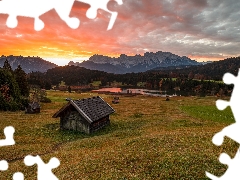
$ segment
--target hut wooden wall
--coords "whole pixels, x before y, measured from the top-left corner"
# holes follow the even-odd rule
[[[65,111],[64,115],[60,117],[60,125],[61,129],[65,129],[78,131],[88,133],[90,133],[89,128],[90,130],[89,125],[83,117],[75,110],[74,110],[68,109],[70,110]]]
[[[94,132],[100,129],[109,124],[110,124],[109,115],[107,116],[102,118],[97,121],[93,122],[90,126],[90,133]]]

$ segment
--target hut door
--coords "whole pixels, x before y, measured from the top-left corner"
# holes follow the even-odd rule
[[[69,116],[69,129],[72,130],[77,130],[77,126],[78,112],[74,111],[72,111]]]

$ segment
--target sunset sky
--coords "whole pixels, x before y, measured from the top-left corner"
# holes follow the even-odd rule
[[[0,55],[9,55],[38,56],[62,66],[71,60],[76,61],[86,60],[91,56],[95,54],[99,54],[118,57],[121,54],[133,55],[138,54],[142,55],[147,52],[167,51],[182,56],[186,56],[197,61],[220,60],[230,57],[235,57],[240,55],[240,0],[123,0],[123,5],[119,6],[116,2],[112,1],[108,4],[109,9],[118,12],[118,17],[112,29],[107,31],[110,14],[99,9],[97,18],[93,20],[86,17],[86,12],[90,6],[76,1],[69,16],[78,18],[81,22],[79,28],[75,29],[71,29],[58,15],[55,10],[51,10],[39,17],[46,24],[42,31],[34,31],[34,19],[27,17],[18,17],[18,26],[13,29],[7,27],[6,22],[8,15],[0,13]],[[2,2],[0,0],[0,8]]]

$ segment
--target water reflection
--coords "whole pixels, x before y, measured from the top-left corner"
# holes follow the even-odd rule
[[[113,88],[104,88],[97,90],[93,90],[93,92],[102,93],[111,93],[128,94],[137,94],[146,95],[162,97],[167,97],[176,96],[176,94],[170,95],[168,95],[166,91],[153,90],[143,89],[129,89]]]
[[[122,89],[120,88],[101,88],[103,89],[93,90],[93,92],[106,93],[104,92],[108,93],[106,92],[115,93],[121,93],[122,91]]]

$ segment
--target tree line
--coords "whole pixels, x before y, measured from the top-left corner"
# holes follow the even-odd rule
[[[181,73],[176,73],[172,71],[158,71],[160,72],[153,71],[138,73],[117,74],[102,72],[104,71],[91,70],[76,66],[66,66],[62,67],[58,67],[51,69],[49,69],[46,73],[34,72],[28,74],[28,81],[31,86],[35,84],[41,87],[41,88],[50,89],[52,85],[57,85],[64,81],[67,86],[81,86],[88,85],[95,81],[101,81],[100,88],[102,87],[111,86],[114,82],[118,82],[120,88],[139,88],[139,82],[145,86],[140,88],[152,89],[162,91],[167,91],[170,93],[174,93],[185,96],[196,95],[202,96],[209,95],[230,96],[233,86],[227,85],[220,81],[216,81],[209,79],[204,79],[199,76],[194,75],[190,76],[188,72],[188,74],[183,73],[184,69]]]
[[[203,65],[196,66],[192,66],[187,68],[176,69],[172,70],[160,70],[156,69],[151,71],[151,72],[162,73],[169,73],[170,76],[180,76],[191,79],[210,80],[221,81],[224,74],[227,72],[234,74],[236,76],[237,76],[240,66],[240,57],[233,57],[218,61],[217,61]]]
[[[22,110],[26,107],[28,103],[29,89],[26,73],[23,71],[20,65],[13,71],[7,59],[4,63],[3,68],[0,68],[0,110],[6,110],[4,111],[10,110],[8,111]]]
[[[95,70],[90,70],[82,67],[72,66],[56,67],[48,70],[44,73],[40,72],[33,72],[26,74],[23,70],[20,65],[13,71],[7,59],[0,71],[0,110],[16,110],[23,109],[28,105],[30,97],[30,89],[50,89],[54,86],[58,86],[63,80],[67,86],[86,86],[96,81],[100,81],[100,88],[103,87],[110,86],[116,82],[118,82],[118,86],[122,88],[142,88],[158,90],[185,96],[196,95],[202,96],[209,95],[230,96],[234,85],[227,85],[220,81],[224,73],[228,72],[237,75],[240,65],[240,58],[230,58],[202,66],[196,66],[182,69],[162,70],[155,70],[138,73],[116,74]],[[144,86],[139,86],[140,84]]]

